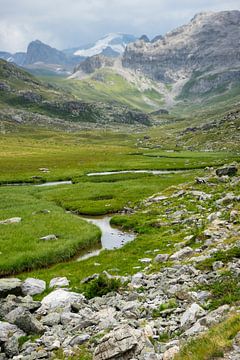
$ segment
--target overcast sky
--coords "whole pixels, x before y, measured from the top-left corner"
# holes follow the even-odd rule
[[[197,13],[203,11],[214,11],[240,9],[240,4],[239,0],[0,0],[0,50],[13,52],[18,51],[25,51],[29,42],[36,39],[43,41],[54,47],[61,49],[73,47],[97,40],[100,37],[110,32],[120,32],[133,34],[138,36],[144,34],[152,37],[158,34],[164,34],[174,28],[187,22]]]

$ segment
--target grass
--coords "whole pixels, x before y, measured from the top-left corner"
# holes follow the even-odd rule
[[[21,271],[45,267],[51,264],[67,260],[89,248],[99,246],[100,231],[94,226],[70,214],[66,214],[64,210],[51,203],[37,198],[37,191],[33,188],[22,187],[18,188],[0,188],[0,217],[2,220],[13,217],[22,217],[21,223],[4,225],[0,225],[0,276],[18,273]],[[39,239],[49,234],[56,234],[59,239],[52,241],[44,241]],[[48,214],[45,210],[49,211]]]
[[[127,105],[131,108],[137,109],[143,111],[149,112],[159,107],[165,106],[161,95],[153,89],[146,90],[141,92],[136,85],[128,81],[111,69],[100,69],[95,71],[94,75],[82,80],[74,80],[76,79],[69,80],[58,77],[42,77],[41,79],[57,86],[65,91],[70,92],[79,99],[86,101],[102,101],[108,103],[117,102],[123,105]]]
[[[233,338],[235,337],[240,330],[240,314],[233,314],[225,321],[211,328],[208,332],[201,336],[195,339],[191,340],[181,349],[179,354],[174,357],[174,360],[212,360],[223,356],[224,352],[231,347]]]

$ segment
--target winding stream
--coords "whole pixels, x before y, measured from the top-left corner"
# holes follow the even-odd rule
[[[104,216],[99,216],[93,217],[85,216],[81,216],[82,219],[99,227],[102,233],[101,238],[101,249],[90,251],[78,258],[77,261],[81,261],[96,256],[98,256],[103,249],[113,250],[119,248],[123,246],[127,243],[134,240],[136,236],[134,233],[128,232],[123,231],[117,228],[111,226],[110,221],[112,217],[108,215]],[[87,176],[98,176],[119,174],[138,173],[147,173],[155,175],[168,174],[172,174],[185,171],[183,170],[123,170],[119,171],[111,171],[88,173]],[[50,182],[46,182],[41,184],[7,184],[7,186],[11,186],[30,185],[40,187],[54,186],[61,185],[72,185],[72,181],[54,181]]]
[[[104,216],[92,217],[82,216],[81,218],[99,227],[102,233],[101,240],[102,249],[95,250],[88,253],[78,258],[78,261],[82,261],[91,257],[99,255],[102,250],[105,249],[111,250],[119,248],[123,246],[127,243],[135,239],[135,234],[128,232],[123,231],[111,226],[110,221],[112,217],[110,216]]]

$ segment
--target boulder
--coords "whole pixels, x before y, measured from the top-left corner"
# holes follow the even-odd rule
[[[12,294],[19,296],[17,295],[22,295],[22,290],[21,285],[22,283],[20,279],[16,278],[7,278],[5,279],[0,279],[0,298],[6,297],[7,295]]]
[[[42,305],[38,311],[38,313],[46,312],[48,310],[53,310],[59,308],[66,308],[70,309],[72,304],[84,302],[85,298],[82,294],[77,293],[68,291],[63,289],[56,289],[41,300]]]
[[[181,317],[180,321],[181,327],[187,327],[195,322],[197,319],[198,318],[205,315],[206,313],[206,311],[196,303],[193,303],[183,314]]]
[[[236,175],[238,170],[236,166],[234,165],[230,165],[232,166],[227,166],[216,170],[216,175],[220,177],[222,176],[229,175],[227,176],[232,176]]]
[[[26,314],[21,314],[15,318],[15,325],[16,325],[22,330],[28,334],[42,334],[45,332],[45,328],[44,327],[34,316],[29,313],[24,313]]]
[[[110,332],[101,339],[99,344],[96,348],[94,353],[93,360],[104,360],[115,359],[128,360],[133,358],[139,354],[144,354],[144,356],[148,353],[153,352],[153,347],[143,331],[135,329],[126,324],[117,327]]]
[[[7,322],[0,321],[0,343],[3,343],[8,341],[10,337],[14,336],[18,337],[17,338],[25,335],[26,334],[15,325],[11,324],[10,324]]]
[[[68,287],[69,285],[69,280],[65,277],[57,277],[52,279],[51,280],[49,286],[51,288],[56,287],[60,288],[58,287]]]
[[[21,284],[23,294],[26,295],[35,295],[40,294],[45,291],[46,287],[46,283],[45,281],[33,278],[28,278]]]

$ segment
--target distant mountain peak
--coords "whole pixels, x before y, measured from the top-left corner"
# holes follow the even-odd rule
[[[112,49],[112,53],[118,55],[116,54],[121,55],[124,51],[126,47],[129,43],[136,41],[136,37],[132,35],[128,34],[118,33],[119,32],[115,33],[111,33],[107,34],[95,42],[95,43],[84,46],[79,49],[75,49],[74,55],[85,57],[89,57],[103,53],[108,49],[109,54]]]

